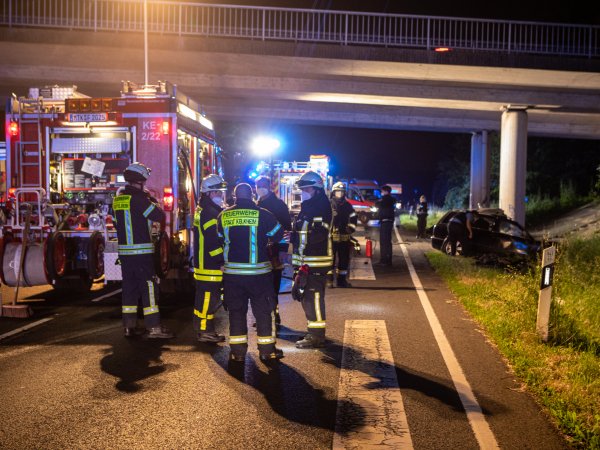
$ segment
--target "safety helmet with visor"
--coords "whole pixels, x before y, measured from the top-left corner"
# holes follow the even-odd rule
[[[225,191],[227,188],[227,184],[221,176],[214,174],[210,174],[203,178],[200,189],[200,193],[207,193],[213,191]]]
[[[142,183],[146,182],[150,175],[151,169],[143,164],[138,162],[134,162],[128,166],[125,170],[123,174],[125,181],[129,182],[133,182]]]
[[[309,171],[304,174],[300,177],[296,183],[297,189],[302,189],[310,187],[315,188],[324,189],[324,185],[323,180],[320,175],[313,171]]]

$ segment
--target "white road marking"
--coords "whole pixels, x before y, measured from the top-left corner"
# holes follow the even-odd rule
[[[468,420],[481,449],[498,449],[499,447],[495,437],[489,426],[472,390],[443,330],[417,274],[405,244],[402,239],[396,227],[394,227],[397,239],[401,245],[401,249],[408,266],[409,272],[419,298],[451,377],[457,392],[465,410]]]
[[[123,289],[118,289],[116,290],[99,297],[92,300],[92,302],[97,302],[102,300],[105,298],[111,297],[123,291],[121,290]]]
[[[53,318],[46,318],[35,322],[33,322],[29,324],[11,331],[0,335],[0,341],[4,339],[15,335],[28,330],[35,327],[47,322],[53,320]]]
[[[349,275],[349,279],[354,280],[376,280],[372,265],[371,258],[354,256],[350,260]]]
[[[346,320],[345,325],[344,342],[339,382],[335,432],[332,449],[348,449],[371,448],[375,446],[406,449],[412,449],[413,446],[396,373],[395,365],[384,320]],[[362,422],[359,427],[356,422]]]

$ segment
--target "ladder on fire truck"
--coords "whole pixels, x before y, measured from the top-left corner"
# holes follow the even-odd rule
[[[38,188],[42,187],[42,160],[43,154],[42,123],[41,123],[43,108],[42,100],[40,98],[34,99],[20,97],[18,101],[18,112],[17,116],[20,129],[20,139],[16,143],[16,150],[18,162],[17,166],[18,170],[17,177],[17,187],[24,188]],[[29,127],[29,125],[34,123],[35,127]]]

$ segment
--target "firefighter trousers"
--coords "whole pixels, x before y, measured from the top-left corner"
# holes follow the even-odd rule
[[[221,303],[222,282],[210,282],[195,280],[195,298],[194,307],[193,328],[196,333],[205,332],[215,332],[214,315]]]
[[[392,247],[392,234],[394,221],[390,219],[385,219],[380,222],[380,262],[384,264],[392,264],[392,258],[393,254]]]
[[[274,318],[275,302],[273,288],[272,272],[267,274],[253,275],[242,275],[224,274],[224,302],[229,312],[230,332],[229,342],[232,354],[245,355],[248,348],[248,328],[247,324],[248,302],[249,300],[256,322],[257,338],[259,354],[268,355],[274,352],[276,340],[275,317]]]
[[[126,256],[120,256],[122,275],[122,316],[124,328],[135,328],[137,320],[138,304],[141,302],[145,325],[149,329],[160,325],[160,317],[158,304],[159,296],[159,291],[154,266],[153,255],[130,255]]]
[[[307,321],[307,327],[308,333],[313,335],[319,339],[324,339],[326,331],[325,295],[326,279],[326,273],[309,273],[307,284],[304,291],[304,296],[302,300],[302,304]]]
[[[334,267],[337,267],[338,274],[344,276],[348,274],[349,263],[350,259],[351,244],[350,241],[333,241],[333,245]]]

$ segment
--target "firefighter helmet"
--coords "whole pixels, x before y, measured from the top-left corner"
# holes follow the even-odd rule
[[[323,179],[316,172],[310,171],[302,175],[299,179],[296,184],[299,189],[310,187],[323,189],[324,187]]]
[[[143,164],[138,162],[134,162],[127,167],[124,172],[124,177],[127,182],[145,182],[150,177],[151,169],[147,167]]]
[[[227,183],[223,179],[223,178],[218,175],[214,174],[210,174],[203,178],[200,189],[200,193],[207,193],[211,191],[225,191],[227,188]]]
[[[336,182],[332,187],[332,192],[339,191],[346,192],[346,187],[344,183],[342,182]]]

